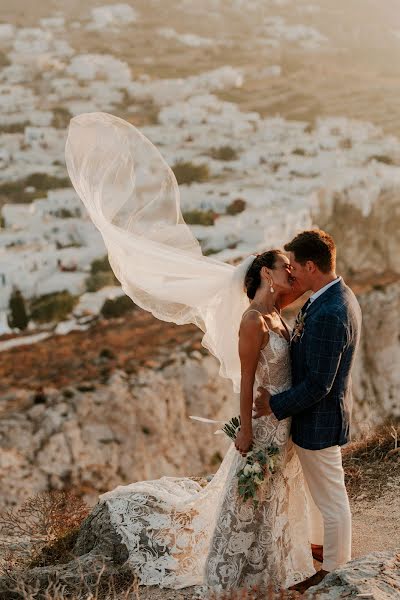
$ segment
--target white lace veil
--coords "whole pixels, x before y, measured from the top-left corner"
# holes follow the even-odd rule
[[[235,393],[240,391],[240,364],[238,352],[238,334],[241,316],[249,304],[244,288],[244,277],[255,257],[251,255],[236,267],[202,255],[200,245],[183,219],[180,208],[179,191],[175,176],[153,144],[132,125],[110,114],[96,112],[81,115],[71,119],[66,146],[66,162],[71,181],[103,238],[108,251],[110,263],[125,293],[138,305],[160,319],[180,324],[195,323],[204,333],[202,343],[220,362],[220,375],[232,380]]]

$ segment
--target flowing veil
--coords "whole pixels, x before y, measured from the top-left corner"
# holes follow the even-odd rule
[[[75,189],[86,207],[91,218],[101,234],[107,249],[111,266],[121,284],[123,290],[135,303],[159,319],[179,324],[194,323],[204,332],[202,344],[220,361],[220,376],[231,379],[236,393],[240,388],[240,365],[238,351],[238,333],[241,316],[249,304],[243,287],[245,275],[254,258],[252,254],[236,267],[203,255],[199,244],[182,217],[178,185],[174,174],[153,144],[131,124],[110,114],[95,112],[80,115],[71,119],[66,146],[66,161],[68,172]]]
[[[78,116],[71,120],[66,147],[67,168],[73,184],[104,240],[111,265],[125,292],[134,302],[160,319],[180,324],[195,323],[204,333],[202,344],[220,361],[220,374],[232,381],[235,393],[240,391],[240,364],[238,348],[238,335],[241,317],[250,303],[244,291],[245,275],[255,256],[249,256],[237,267],[203,256],[200,246],[182,217],[178,186],[173,173],[152,143],[130,124],[109,114],[96,112]],[[274,577],[288,585],[314,571],[308,543],[305,503],[300,466],[296,457],[291,457],[288,443],[289,425],[283,421],[277,426],[272,419],[258,419],[256,435],[266,444],[272,441],[281,445],[288,460],[283,473],[265,487],[266,498],[256,515],[254,507],[236,503],[236,475],[245,462],[232,443],[217,472],[205,487],[191,477],[166,477],[153,481],[142,481],[120,486],[100,496],[99,501],[107,504],[110,518],[128,551],[128,560],[143,585],[156,585],[177,589],[198,584],[217,589],[235,583],[246,564],[254,571],[254,581]],[[279,341],[280,350],[271,350],[281,386],[290,380],[289,370],[278,359],[287,356],[287,342]],[[223,558],[218,548],[220,542],[228,546]]]

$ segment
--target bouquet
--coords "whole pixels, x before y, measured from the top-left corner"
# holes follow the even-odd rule
[[[246,454],[246,463],[244,467],[238,471],[237,475],[238,481],[238,492],[244,503],[251,498],[257,507],[258,502],[257,497],[257,488],[262,484],[266,477],[274,473],[279,462],[279,448],[273,445],[271,445],[266,448],[258,448],[255,445],[252,450]],[[222,426],[221,431],[234,441],[240,428],[240,416],[233,418]]]

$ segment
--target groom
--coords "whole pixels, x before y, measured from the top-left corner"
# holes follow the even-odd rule
[[[345,485],[340,446],[348,442],[352,407],[351,392],[351,372],[360,335],[361,325],[361,310],[354,294],[341,278],[336,275],[336,250],[334,240],[321,229],[301,232],[289,243],[284,246],[290,257],[292,274],[300,291],[312,290],[313,293],[298,315],[291,342],[292,388],[271,397],[268,393],[256,401],[255,418],[272,413],[280,420],[292,416],[291,433],[311,497],[317,508],[311,507],[314,512],[312,542],[321,545],[323,532],[323,562],[322,569],[305,581],[290,588],[301,592],[318,583],[331,571],[351,559],[351,514]],[[321,521],[320,532],[315,533],[315,526]],[[314,539],[319,534],[322,538]]]

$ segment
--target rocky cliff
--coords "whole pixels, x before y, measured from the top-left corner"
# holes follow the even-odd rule
[[[313,216],[315,223],[332,234],[338,246],[338,271],[356,292],[363,312],[363,333],[353,379],[353,390],[355,402],[354,419],[357,430],[372,426],[389,418],[400,416],[400,401],[399,396],[400,372],[398,368],[400,361],[400,251],[400,187],[391,181],[390,168],[386,178],[377,178],[367,182],[362,178],[338,189],[334,185],[321,191],[318,195],[317,207]]]
[[[165,475],[204,475],[216,470],[226,447],[226,440],[211,435],[215,427],[192,422],[188,417],[193,414],[215,418],[227,418],[238,412],[238,403],[228,382],[218,377],[218,364],[200,346],[200,332],[193,327],[178,327],[157,321],[143,311],[136,311],[132,316],[105,324],[101,322],[89,331],[51,338],[31,347],[21,347],[3,353],[0,368],[0,389],[4,390],[0,404],[0,476],[1,480],[0,505],[18,503],[26,496],[45,489],[76,489],[92,504],[99,494],[118,484]],[[313,201],[313,221],[333,234],[338,244],[338,270],[356,292],[363,311],[363,335],[353,377],[355,429],[359,431],[400,415],[399,389],[400,339],[400,265],[398,232],[400,228],[400,187],[382,176],[367,183],[361,179],[340,188],[326,186]],[[34,394],[38,385],[43,388],[44,394]]]
[[[204,357],[198,352],[189,357],[183,352],[170,353],[170,364],[161,370],[144,368],[133,376],[116,370],[107,383],[65,388],[61,390],[48,389],[42,398],[26,390],[20,390],[11,395],[7,407],[3,401],[3,414],[0,424],[1,451],[0,456],[1,493],[0,505],[13,504],[36,492],[48,489],[75,489],[90,503],[96,502],[98,493],[106,491],[119,484],[137,480],[184,474],[194,476],[215,471],[227,446],[225,437],[212,435],[217,426],[205,425],[191,421],[189,415],[211,416],[216,419],[230,417],[237,411],[229,383],[219,378],[217,363],[212,357]]]

